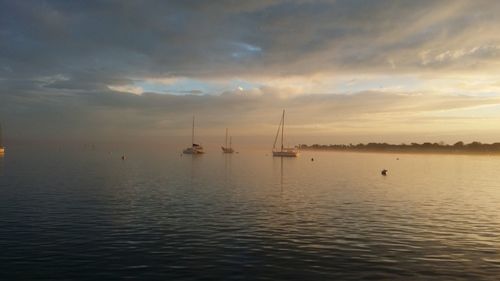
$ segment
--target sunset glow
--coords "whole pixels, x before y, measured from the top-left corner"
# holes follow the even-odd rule
[[[239,126],[236,135],[272,135],[277,112],[286,107],[293,125],[288,132],[298,138],[316,136],[342,136],[353,141],[374,135],[389,142],[407,141],[416,135],[422,140],[451,142],[463,138],[491,141],[500,139],[500,84],[497,77],[500,73],[499,3],[488,1],[331,1],[253,1],[236,5],[223,3],[169,4],[158,2],[151,6],[132,2],[118,4],[119,9],[109,3],[20,2],[10,1],[1,12],[0,53],[1,117],[9,134],[18,138],[56,138],[92,136],[96,138],[115,138],[135,132],[143,136],[189,135],[189,117],[194,113],[201,116],[200,135],[215,135],[228,126]]]

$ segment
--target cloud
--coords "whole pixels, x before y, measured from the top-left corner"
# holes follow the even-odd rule
[[[192,95],[162,94],[146,92],[139,95],[109,90],[100,92],[72,93],[64,89],[55,90],[51,88],[35,93],[22,92],[17,93],[11,92],[0,106],[0,111],[11,136],[29,138],[89,138],[104,139],[138,138],[149,136],[188,135],[192,113],[198,117],[200,125],[199,132],[203,135],[217,135],[225,127],[237,128],[235,133],[241,135],[272,135],[278,122],[281,109],[285,108],[288,112],[287,119],[289,135],[325,135],[333,133],[359,133],[373,131],[388,132],[397,128],[418,131],[442,131],[446,129],[427,126],[438,120],[449,123],[453,117],[465,120],[474,120],[473,116],[467,118],[452,112],[471,108],[500,105],[500,99],[496,97],[433,95],[427,93],[363,92],[352,94],[314,94],[291,96],[283,95],[284,89],[264,87],[258,89],[228,91],[218,95]],[[450,116],[438,116],[443,112],[451,112]],[[488,118],[497,120],[498,116],[493,115]],[[424,120],[425,122],[414,122],[410,120]]]
[[[115,86],[112,85],[107,87],[113,91],[119,92],[132,93],[130,94],[140,95],[145,91],[140,87],[129,85],[119,86],[121,85]]]
[[[146,4],[129,1],[86,2],[34,1],[11,2],[6,1],[0,15],[0,54],[3,70],[0,74],[6,77],[43,75],[48,76],[59,74],[74,76],[81,72],[96,72],[105,77],[202,77],[303,75],[321,72],[357,72],[382,71],[393,73],[396,64],[398,72],[431,71],[429,64],[421,61],[418,55],[423,52],[431,52],[431,61],[447,61],[449,67],[460,67],[460,59],[475,54],[476,62],[486,67],[494,65],[497,58],[485,54],[492,52],[500,42],[500,36],[497,32],[499,4],[489,1],[418,1],[260,1],[254,1],[250,4],[230,1],[219,1],[208,3],[185,1],[151,1]]]
[[[467,62],[471,60],[471,59],[475,61],[483,59],[490,59],[495,60],[500,54],[500,46],[494,45],[484,45],[467,48],[458,49],[452,50],[447,50],[443,52],[435,53],[434,54],[430,51],[425,51],[421,53],[422,63],[423,65],[438,64],[449,64],[453,63],[457,61]]]
[[[495,83],[498,72],[500,37],[498,32],[500,3],[492,1],[297,1],[257,1],[110,1],[100,2],[78,1],[1,1],[0,14],[0,116],[15,135],[47,136],[122,135],[133,129],[150,135],[160,132],[183,135],[186,121],[193,112],[203,117],[204,127],[217,129],[229,122],[242,128],[247,134],[274,131],[276,114],[284,107],[290,111],[292,134],[326,133],[336,130],[401,130],[406,129],[438,131],[433,122],[442,119],[446,127],[451,117],[473,120],[473,116],[460,116],[459,109],[498,105],[498,87]],[[423,124],[404,126],[410,120],[422,120]],[[457,115],[444,117],[438,115],[444,111]],[[489,80],[476,79],[487,72]]]

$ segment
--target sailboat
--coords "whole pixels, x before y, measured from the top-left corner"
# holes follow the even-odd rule
[[[0,154],[4,154],[5,151],[5,147],[3,145],[2,130],[1,123],[0,125]]]
[[[282,118],[281,119],[275,139],[273,147],[273,156],[278,157],[297,157],[299,151],[295,148],[290,148],[284,147],[283,140],[284,142],[284,132],[285,114],[285,110],[283,110]],[[280,132],[281,130],[281,145],[278,149],[276,146],[278,138]]]
[[[192,132],[192,146],[185,149],[183,151],[184,154],[203,154],[204,152],[203,148],[201,145],[194,142],[194,130],[195,118],[193,115]]]
[[[228,144],[228,130],[226,127],[226,135],[225,142],[225,146],[221,146],[223,153],[234,153],[234,149],[232,148],[232,144],[231,137],[229,137],[229,147]]]

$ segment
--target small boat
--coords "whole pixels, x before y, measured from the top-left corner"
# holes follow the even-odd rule
[[[4,154],[5,152],[5,148],[3,144],[2,128],[0,123],[0,154]]]
[[[223,153],[234,153],[234,149],[232,148],[232,144],[231,137],[229,137],[229,147],[228,144],[228,130],[226,127],[226,135],[225,142],[225,146],[221,146]]]
[[[285,114],[285,110],[283,110],[282,118],[281,119],[275,139],[273,147],[273,156],[278,157],[297,157],[298,153],[299,153],[297,149],[297,148],[284,147],[284,132]],[[277,142],[280,131],[281,131],[281,144],[280,149],[276,147]]]
[[[192,146],[185,149],[183,151],[184,154],[194,154],[192,155],[199,154],[203,154],[204,152],[203,148],[201,145],[194,142],[194,129],[195,119],[193,115],[192,132]]]
[[[387,169],[383,169],[381,172],[381,175],[386,176],[388,171]]]

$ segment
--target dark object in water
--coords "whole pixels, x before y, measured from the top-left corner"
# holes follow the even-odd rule
[[[121,159],[124,160],[126,159],[126,156],[124,155],[122,155]]]
[[[311,161],[314,161],[314,158],[311,158]]]
[[[389,170],[384,169],[381,171],[381,175],[382,175],[386,176],[388,171]]]

